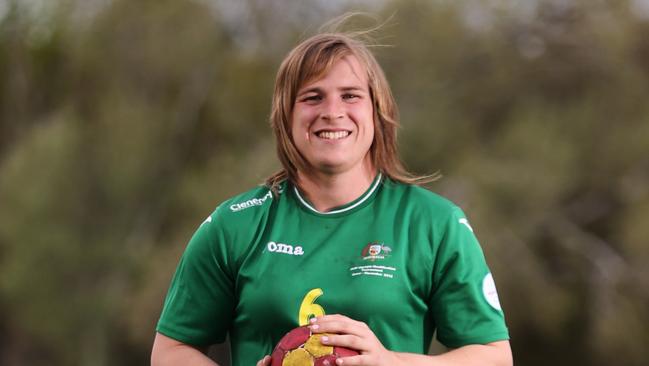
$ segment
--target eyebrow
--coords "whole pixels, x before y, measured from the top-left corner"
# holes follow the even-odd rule
[[[345,87],[337,88],[337,90],[345,92],[354,91],[359,91],[363,92],[367,91],[363,88],[359,86],[347,86]],[[307,89],[301,90],[298,92],[298,96],[309,93],[313,92],[314,93],[320,93],[323,91],[322,88],[318,87],[312,87]]]

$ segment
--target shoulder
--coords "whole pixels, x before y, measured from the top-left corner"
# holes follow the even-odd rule
[[[203,222],[196,231],[189,244],[188,250],[195,251],[201,255],[207,253],[216,258],[230,258],[229,262],[236,262],[245,255],[247,251],[255,245],[255,236],[259,232],[258,228],[268,225],[271,211],[276,207],[275,202],[283,195],[277,196],[266,186],[259,186],[231,197],[222,202]],[[230,273],[236,273],[233,268]]]
[[[428,216],[436,221],[441,220],[446,220],[450,217],[459,215],[463,216],[462,210],[455,203],[444,197],[421,186],[400,183],[389,180],[385,180],[383,189],[390,200],[409,211],[423,215]]]
[[[246,211],[250,212],[252,209],[261,207],[271,203],[275,198],[270,188],[263,186],[259,186],[225,200],[219,207],[223,213],[222,214],[226,215],[229,213],[237,213]]]
[[[251,224],[259,221],[268,214],[272,207],[274,202],[281,198],[285,185],[281,186],[279,196],[273,193],[269,187],[260,185],[249,190],[229,198],[220,204],[205,221],[225,229],[241,227],[245,229],[249,229]]]

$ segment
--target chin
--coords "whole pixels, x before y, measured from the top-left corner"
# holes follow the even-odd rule
[[[326,174],[337,174],[347,172],[355,169],[365,165],[367,163],[365,161],[361,160],[352,159],[348,156],[343,157],[339,156],[328,156],[318,160],[311,160],[312,162],[311,166],[313,167],[315,171]]]

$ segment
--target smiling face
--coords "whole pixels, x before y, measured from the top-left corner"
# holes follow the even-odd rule
[[[369,151],[374,138],[373,105],[366,74],[355,56],[346,56],[336,62],[322,78],[305,83],[298,91],[291,117],[291,132],[296,148],[314,171],[330,175],[351,172],[366,174],[374,169]]]

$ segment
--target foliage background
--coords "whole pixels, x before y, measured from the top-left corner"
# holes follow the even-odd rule
[[[424,174],[440,170],[445,177],[428,187],[454,200],[468,212],[495,275],[510,328],[515,361],[518,365],[642,365],[649,357],[649,224],[649,0],[455,0],[317,1],[135,0],[4,0],[0,2],[0,365],[147,365],[156,322],[172,272],[188,238],[199,223],[222,200],[256,184],[278,167],[267,119],[275,69],[288,49],[328,20],[349,10],[368,11],[389,22],[378,32],[376,54],[385,69],[402,111],[401,151],[410,169]],[[374,21],[360,19],[358,26],[372,26]]]

